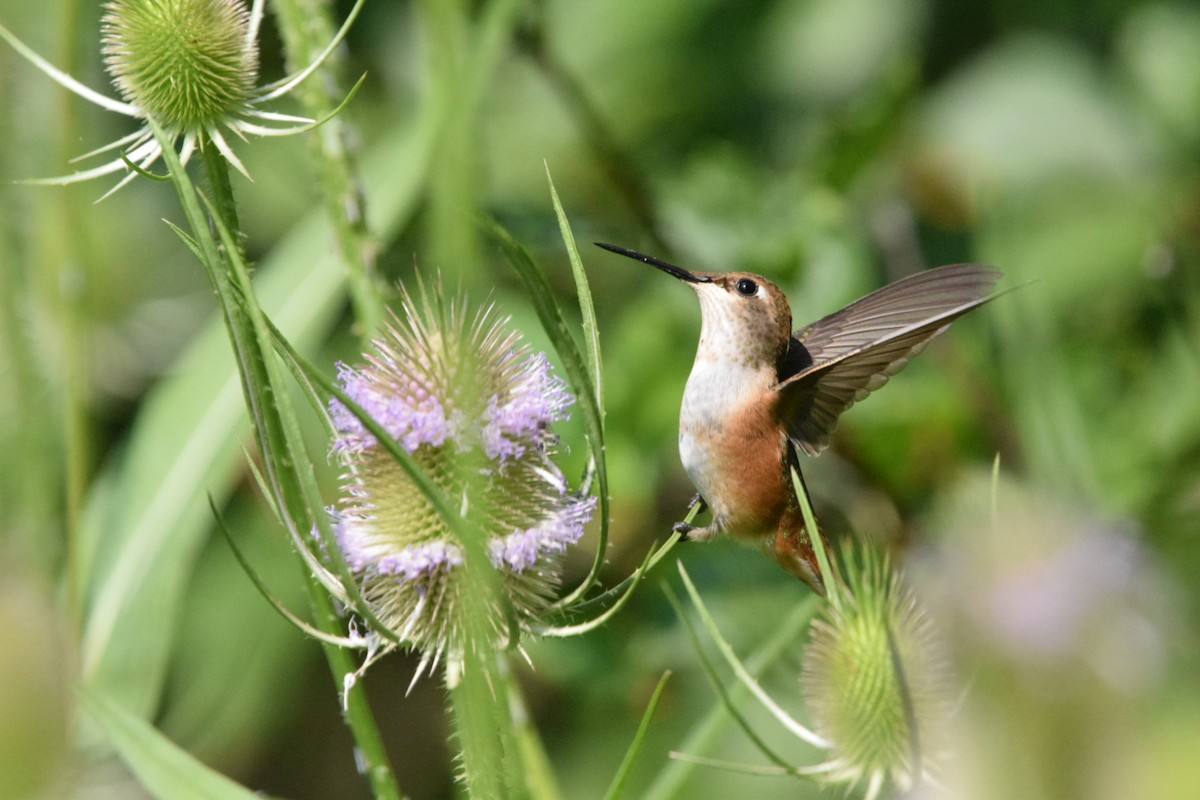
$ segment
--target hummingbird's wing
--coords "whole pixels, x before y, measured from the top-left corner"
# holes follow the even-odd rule
[[[924,271],[897,281],[794,333],[781,366],[777,389],[781,394],[778,414],[794,444],[810,455],[816,455],[827,446],[841,413],[883,385],[931,340],[957,318],[992,299],[989,293],[1002,273],[993,269],[965,263]]]

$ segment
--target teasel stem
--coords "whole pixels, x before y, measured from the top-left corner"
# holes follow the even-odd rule
[[[481,591],[466,592],[463,609],[467,642],[461,660],[461,675],[456,677],[448,672],[448,690],[454,727],[458,737],[462,772],[461,781],[469,797],[503,799],[525,794],[518,789],[525,785],[521,754],[513,734],[514,728],[509,701],[510,679],[504,654],[495,647],[493,640],[494,633],[487,621],[487,589],[480,587]],[[469,573],[474,567],[494,573],[482,546],[476,547],[467,546],[465,568]],[[475,559],[482,559],[482,563],[471,564]],[[478,551],[473,559],[472,550]]]
[[[349,291],[361,339],[366,342],[379,333],[385,317],[383,295],[375,271],[375,261],[380,245],[366,225],[366,198],[355,172],[355,165],[348,134],[350,125],[342,115],[330,115],[342,103],[332,75],[329,80],[303,82],[292,91],[310,118],[329,120],[316,131],[310,145],[318,156],[314,160],[327,215],[331,223],[346,272]],[[330,18],[330,0],[275,0],[272,5],[289,63],[295,69],[314,61],[332,38],[337,27]],[[340,72],[333,61],[325,70],[329,73]]]
[[[210,213],[224,247],[219,248],[197,207],[195,191],[173,151],[164,146],[164,155],[193,229],[197,254],[207,265],[239,364],[246,400],[254,419],[275,419],[275,415],[258,413],[254,409],[268,400],[254,391],[253,386],[278,387],[267,359],[274,356],[262,350],[254,326],[266,324],[256,303],[239,301],[238,294],[252,299],[253,287],[236,241],[238,216],[226,161],[210,142],[203,150],[211,198]],[[345,717],[365,766],[364,771],[376,798],[399,800],[402,796],[364,691],[346,690],[348,676],[355,672],[354,653],[326,642],[323,646],[338,692],[344,692]],[[330,635],[339,632],[343,624],[328,592],[311,573],[305,581],[315,624]],[[286,450],[286,432],[273,428],[255,432],[263,450]],[[294,492],[283,492],[287,507],[278,510],[295,521],[309,519],[303,499]],[[165,144],[169,141],[165,132],[152,122],[157,137]],[[268,473],[278,469],[272,458],[264,458]],[[283,485],[276,475],[270,482],[275,486]]]
[[[403,796],[392,768],[372,710],[365,693],[358,685],[346,690],[347,677],[356,671],[355,652],[346,648],[323,642],[322,648],[338,691],[343,693],[344,715],[364,764],[364,771],[376,800],[400,800]],[[306,571],[306,586],[314,619],[319,628],[327,632],[340,631],[344,625],[329,594],[314,575]]]

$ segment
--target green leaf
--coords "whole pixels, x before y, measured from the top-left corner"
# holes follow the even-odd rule
[[[83,521],[80,592],[86,597],[81,663],[88,685],[101,687],[130,710],[148,717],[156,709],[170,648],[170,634],[191,565],[213,523],[208,506],[208,494],[222,502],[242,471],[246,418],[223,324],[215,318],[147,396],[124,448],[105,465],[90,496]],[[262,305],[299,350],[310,351],[323,339],[345,301],[345,279],[322,211],[313,211],[260,261],[255,284]],[[381,142],[364,163],[370,226],[386,238],[399,229],[414,211],[434,138],[429,113]]]
[[[261,800],[261,796],[247,789],[212,769],[172,742],[147,722],[123,707],[102,690],[84,687],[79,690],[82,705],[102,730],[117,752],[146,789],[154,796],[166,800]]]
[[[633,765],[646,737],[652,717],[659,703],[662,694],[671,675],[669,669],[662,676],[651,697],[638,728],[627,752],[605,795],[603,800],[617,800],[623,791]]]
[[[486,223],[508,259],[523,281],[543,328],[554,347],[579,404],[591,458],[595,467],[600,524],[596,554],[591,571],[582,584],[561,602],[568,603],[581,596],[595,583],[606,556],[610,516],[609,485],[605,454],[602,407],[584,359],[567,325],[560,305],[546,278],[526,250],[497,221],[489,219]]]
[[[597,320],[589,284],[569,221],[562,206],[547,165],[546,170],[553,205],[559,225],[560,233],[567,251],[575,281],[581,314],[587,360],[591,370],[593,389],[600,414],[602,425],[604,420],[602,364]]]
[[[816,595],[809,595],[805,600],[794,605],[789,612],[781,618],[776,633],[756,650],[747,661],[747,670],[753,676],[759,675],[794,647],[797,638],[808,626],[816,610],[817,600]],[[726,691],[721,689],[722,698],[715,703],[709,713],[696,724],[679,750],[694,756],[710,748],[723,735],[731,720],[727,703],[739,708],[749,698],[749,692],[745,685],[739,682]],[[697,764],[682,760],[675,760],[661,771],[655,781],[642,795],[642,800],[668,800],[679,796],[684,785],[695,769]],[[697,642],[692,631],[693,642]],[[668,592],[669,599],[674,597]]]

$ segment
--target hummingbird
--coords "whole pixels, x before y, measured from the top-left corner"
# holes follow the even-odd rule
[[[842,413],[883,385],[953,321],[990,300],[1000,271],[972,264],[958,264],[919,272],[890,284],[801,329],[793,331],[790,305],[782,289],[762,276],[745,272],[693,272],[665,261],[615,245],[596,243],[599,247],[653,266],[689,285],[698,294],[703,318],[695,361],[684,391],[680,416],[679,449],[682,465],[698,492],[697,502],[711,511],[711,522],[703,528],[679,522],[673,528],[689,540],[707,541],[723,533],[765,549],[783,568],[823,595],[824,584],[791,480],[792,469],[800,475],[797,451],[816,457],[827,447]]]

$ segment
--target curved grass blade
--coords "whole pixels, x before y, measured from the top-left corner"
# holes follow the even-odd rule
[[[602,427],[604,420],[602,364],[597,319],[589,284],[569,221],[562,206],[550,173],[549,164],[545,165],[552,202],[558,222],[560,231],[572,269],[581,315],[586,357],[591,371],[593,389]]]
[[[145,720],[124,708],[98,689],[81,687],[78,691],[83,706],[104,732],[114,748],[143,785],[153,796],[170,800],[257,800],[259,796],[212,769],[172,742]]]
[[[714,665],[705,653],[697,631],[689,619],[679,599],[664,581],[662,589],[682,622],[703,669],[717,693],[725,709],[754,745],[771,761],[789,774],[798,775],[794,767],[772,749],[756,732],[742,713],[725,686],[725,682],[717,672]]]
[[[366,647],[366,643],[346,637],[332,636],[310,625],[287,608],[283,603],[266,585],[262,578],[249,562],[234,538],[223,516],[210,495],[210,505],[220,531],[241,567],[263,597],[284,619],[309,637],[334,646],[355,649]]]
[[[816,595],[811,595],[784,616],[771,638],[760,646],[747,661],[751,675],[760,674],[790,650],[798,637],[809,624],[817,606]],[[705,717],[695,725],[681,749],[691,753],[698,753],[709,749],[724,732],[730,721],[724,699],[718,699]],[[642,800],[669,800],[678,797],[688,779],[694,773],[696,765],[690,761],[676,760],[666,765],[643,795]],[[749,692],[744,685],[737,683],[728,690],[728,700],[739,706],[749,698]]]
[[[485,223],[525,285],[543,328],[557,353],[580,406],[591,459],[595,466],[600,523],[596,555],[592,567],[584,581],[559,603],[569,603],[584,595],[596,582],[606,556],[610,518],[609,484],[605,457],[602,413],[594,385],[583,357],[567,325],[559,303],[541,271],[524,248],[496,220],[488,219]]]
[[[668,681],[671,676],[671,671],[667,670],[663,674],[652,695],[633,739],[607,791],[604,796],[604,800],[617,800],[623,791],[633,765],[644,742],[652,718]]]
[[[721,634],[718,627],[708,611],[681,561],[677,565],[685,587],[705,626],[721,654],[734,672],[738,679],[765,708],[786,728],[794,735],[817,747],[828,747],[828,743],[821,737],[791,717],[769,697],[737,657],[732,648]]]

